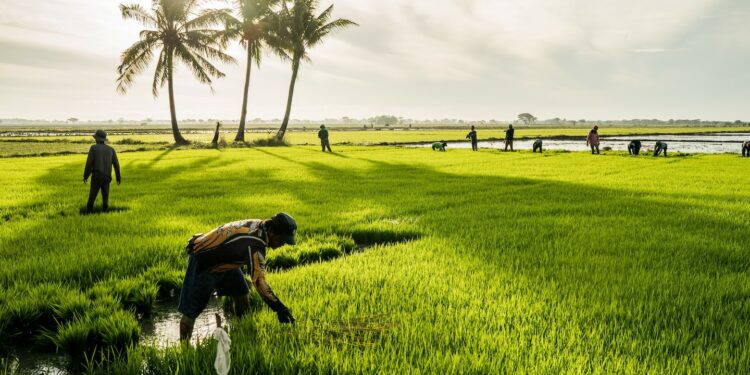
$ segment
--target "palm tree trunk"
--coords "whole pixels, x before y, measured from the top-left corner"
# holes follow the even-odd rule
[[[248,43],[247,48],[247,62],[245,82],[243,95],[243,99],[241,115],[238,132],[235,138],[235,142],[244,142],[244,137],[246,120],[248,97],[252,63],[252,47]]]
[[[172,53],[170,50],[167,57],[168,81],[168,85],[170,108],[171,120],[173,135],[176,144],[188,144],[187,140],[183,138],[178,127],[176,116],[175,103],[174,99],[173,78],[173,64]]]
[[[293,71],[289,89],[285,115],[280,128],[277,133],[276,139],[280,141],[283,140],[286,130],[288,126],[291,108],[295,85],[300,63],[300,58],[295,56],[292,66]]]

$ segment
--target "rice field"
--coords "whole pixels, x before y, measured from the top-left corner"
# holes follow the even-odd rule
[[[0,136],[0,157],[35,156],[45,156],[78,153],[86,153],[92,140],[93,129],[68,131],[85,135],[52,135],[40,136],[39,131],[28,133],[30,130],[6,128],[4,136]],[[468,125],[465,129],[381,128],[366,130],[353,130],[349,128],[332,128],[330,137],[332,145],[387,145],[439,141],[463,141],[468,131]],[[170,129],[111,129],[108,140],[122,152],[166,150],[172,147],[173,139]],[[600,133],[604,136],[642,134],[679,134],[748,131],[747,127],[610,127],[602,129]],[[534,127],[515,125],[517,139],[569,137],[579,137],[584,141],[589,127],[571,128],[560,128]],[[317,129],[313,126],[306,129],[292,128],[284,140],[292,145],[318,145]],[[213,137],[213,131],[205,129],[186,129],[183,136],[195,144],[183,148],[206,148]],[[504,139],[504,128],[478,126],[479,139]],[[250,129],[244,140],[249,143],[267,138],[275,134],[274,129]],[[246,144],[234,144],[236,129],[227,126],[222,132],[221,137],[223,147],[246,147]],[[41,133],[49,132],[42,129]]]
[[[748,373],[750,369],[750,179],[748,160],[735,155],[694,155],[668,158],[630,157],[618,151],[596,156],[584,153],[550,152],[545,153],[450,150],[442,154],[425,149],[339,145],[331,155],[310,146],[265,148],[165,150],[121,153],[123,185],[111,187],[111,213],[80,215],[89,187],[81,182],[85,155],[0,159],[0,347],[0,367],[11,373],[13,348],[32,346],[34,351],[63,353],[86,373],[212,374],[216,345],[212,340],[164,349],[139,344],[140,321],[179,288],[186,263],[184,244],[191,235],[237,219],[268,217],[278,211],[290,212],[299,222],[299,245],[270,252],[268,282],[299,320],[295,326],[279,325],[274,314],[253,298],[256,311],[246,318],[231,320],[232,373]],[[313,143],[312,134],[292,132],[291,143]],[[332,133],[332,142],[342,142],[351,132]],[[439,137],[462,136],[465,131],[445,131]]]

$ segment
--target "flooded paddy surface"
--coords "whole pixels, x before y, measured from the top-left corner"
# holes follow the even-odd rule
[[[712,134],[671,135],[644,135],[600,137],[600,150],[609,147],[615,151],[627,151],[628,143],[632,140],[640,140],[642,144],[641,152],[653,149],[656,141],[662,141],[668,143],[668,152],[718,154],[725,153],[740,153],[742,142],[750,140],[750,133],[720,133]],[[543,146],[544,150],[590,151],[590,149],[586,144],[585,137],[579,139],[561,138],[543,139]],[[514,150],[531,150],[535,139],[516,139],[514,143]],[[497,140],[493,141],[481,141],[477,144],[481,148],[505,149],[504,141]],[[467,141],[461,142],[448,142],[448,149],[471,149],[471,144]],[[431,147],[433,142],[408,145],[408,147]]]
[[[179,345],[179,323],[182,315],[177,311],[178,299],[165,300],[155,305],[151,315],[141,319],[141,329],[140,344],[155,347],[162,349]],[[10,369],[21,374],[39,374],[58,375],[82,372],[81,366],[73,366],[69,357],[63,353],[41,352],[31,347],[17,347],[10,351]],[[212,297],[207,307],[196,320],[191,341],[193,345],[212,337],[214,331],[217,326],[215,314],[220,314],[225,327],[228,321],[227,317],[223,309],[219,298]]]

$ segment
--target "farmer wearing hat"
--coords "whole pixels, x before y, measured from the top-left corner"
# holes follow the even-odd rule
[[[275,295],[265,279],[265,260],[267,247],[275,249],[287,244],[294,245],[297,225],[294,219],[286,213],[278,213],[271,218],[265,220],[251,219],[224,224],[206,234],[196,234],[189,240],[186,250],[189,255],[188,265],[181,291],[178,309],[182,314],[180,325],[180,338],[187,341],[191,336],[195,320],[206,307],[214,290],[221,296],[228,296],[233,300],[235,314],[240,317],[249,310],[249,287],[241,268],[246,265],[253,284],[262,299],[276,313],[280,323],[294,323],[295,320],[290,311]]]
[[[87,204],[87,213],[93,212],[93,206],[99,191],[101,190],[103,212],[108,210],[109,187],[112,180],[111,174],[113,165],[118,186],[121,182],[120,166],[115,150],[111,147],[105,144],[107,136],[106,132],[102,130],[97,130],[93,136],[97,143],[91,146],[88,155],[83,178],[84,183],[88,182],[88,177],[92,176],[89,196]]]
[[[328,131],[325,126],[326,125],[321,125],[318,133],[318,137],[321,141],[322,151],[325,152],[327,147],[329,152],[332,152],[331,149],[328,137],[329,137],[329,135]]]

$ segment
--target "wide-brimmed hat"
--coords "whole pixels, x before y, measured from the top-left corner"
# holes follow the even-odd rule
[[[96,141],[101,142],[105,142],[107,137],[107,133],[103,130],[99,129],[93,134],[93,137]]]

